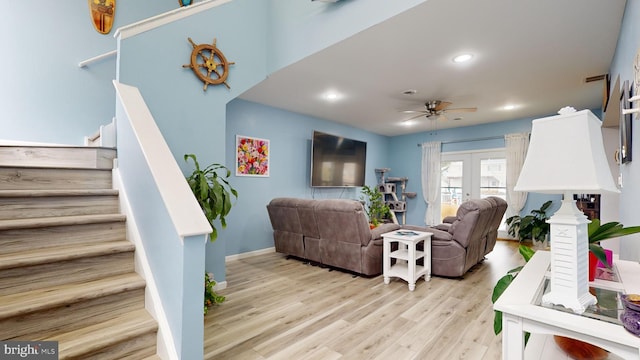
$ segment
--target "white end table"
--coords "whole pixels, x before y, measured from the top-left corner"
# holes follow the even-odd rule
[[[382,235],[383,239],[383,275],[385,284],[389,284],[391,277],[398,277],[408,282],[408,287],[410,291],[414,291],[416,280],[424,275],[425,281],[429,281],[431,276],[431,239],[432,233],[409,230],[397,230]],[[398,250],[391,252],[391,242],[398,242]],[[416,251],[416,245],[423,241],[424,251]],[[424,257],[424,266],[416,265],[416,260]],[[398,261],[391,267],[391,258],[404,261]]]
[[[493,309],[503,312],[502,349],[502,358],[510,360],[535,359],[558,359],[542,352],[546,349],[538,349],[540,343],[544,343],[552,335],[559,335],[576,339],[590,343],[610,351],[610,358],[614,358],[631,359],[640,359],[640,338],[626,331],[622,325],[575,314],[571,311],[562,311],[536,304],[536,300],[543,290],[542,286],[549,271],[550,255],[548,251],[538,250],[496,302]],[[640,280],[637,274],[640,272],[640,265],[636,262],[617,260],[613,264],[617,267],[621,283],[596,280],[590,285],[626,293],[640,293]],[[531,336],[525,350],[524,332],[530,332]],[[566,354],[561,358],[566,359]]]

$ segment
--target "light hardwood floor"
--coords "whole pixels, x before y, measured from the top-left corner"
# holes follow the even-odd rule
[[[501,358],[501,339],[493,334],[493,315],[491,293],[496,281],[510,269],[524,263],[517,251],[518,242],[512,241],[498,241],[494,251],[489,254],[484,262],[476,266],[461,279],[433,277],[430,282],[418,281],[414,292],[408,291],[407,282],[394,278],[389,285],[384,285],[382,276],[371,278],[355,277],[351,274],[310,265],[296,259],[287,259],[281,254],[273,253],[227,262],[227,288],[219,293],[228,297],[225,303],[211,309],[205,319],[205,359],[397,359],[473,359],[484,360]]]

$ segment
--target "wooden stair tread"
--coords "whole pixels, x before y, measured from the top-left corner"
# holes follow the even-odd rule
[[[38,197],[63,197],[70,196],[68,197],[83,196],[117,196],[119,193],[117,189],[92,189],[48,190],[0,190],[0,198]]]
[[[121,241],[116,241],[95,243],[79,244],[49,248],[31,249],[17,252],[0,254],[0,270],[12,268],[64,261],[82,258],[133,251],[135,250],[135,245],[128,241],[125,240]]]
[[[126,291],[145,287],[145,281],[137,273],[128,273],[92,281],[74,284],[74,283],[53,286],[36,289],[20,293],[5,295],[2,300],[3,305],[0,309],[0,320],[11,317],[35,312],[85,300],[120,293]]]
[[[18,219],[0,220],[0,231],[4,230],[21,229],[46,227],[76,225],[96,223],[115,222],[123,222],[126,220],[126,216],[121,214],[97,214],[95,215],[63,216],[59,217],[32,218]]]
[[[69,332],[61,334],[53,335],[48,339],[42,339],[46,341],[59,341],[59,352],[62,358],[74,358],[97,351],[110,345],[118,343],[146,333],[156,332],[158,328],[156,321],[150,316],[146,310],[140,309],[116,317],[110,320]]]

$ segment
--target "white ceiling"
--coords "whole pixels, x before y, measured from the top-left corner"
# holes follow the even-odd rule
[[[607,73],[614,53],[626,0],[430,0],[425,3],[272,74],[264,81],[241,95],[243,99],[349,125],[376,133],[391,136],[447,128],[553,114],[566,105],[579,109],[600,108],[602,101],[603,81],[585,82],[585,78]],[[418,118],[413,126],[403,125],[403,121],[413,116],[401,110],[423,110],[426,100],[440,100],[452,102],[450,108],[477,107],[476,113],[447,113],[447,119]],[[474,57],[469,63],[453,64],[452,57],[464,52],[474,53]],[[328,90],[338,91],[343,96],[335,102],[324,101],[321,96]],[[418,90],[414,96],[401,94],[408,89]],[[517,105],[516,109],[509,111],[501,109],[508,104]]]

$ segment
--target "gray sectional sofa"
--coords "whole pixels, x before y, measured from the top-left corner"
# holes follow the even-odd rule
[[[362,204],[357,200],[334,199],[317,200],[294,198],[275,198],[268,204],[267,208],[273,229],[274,242],[276,251],[320,264],[338,268],[369,276],[377,275],[382,273],[382,234],[399,229],[399,224],[382,224],[373,230],[369,228],[368,220]]]
[[[402,228],[433,233],[431,244],[432,254],[432,274],[445,277],[461,277],[473,266],[483,261],[485,255],[492,251],[497,239],[498,227],[506,210],[507,204],[503,199],[496,197],[488,198],[471,200],[461,204],[455,216],[445,218],[442,224],[432,227],[390,224],[382,224],[373,230],[369,229],[368,220],[363,206],[359,201],[338,199],[324,200],[317,200],[294,198],[275,198],[267,206],[272,226],[276,251],[320,264],[343,269],[368,276],[382,274],[382,234]]]

